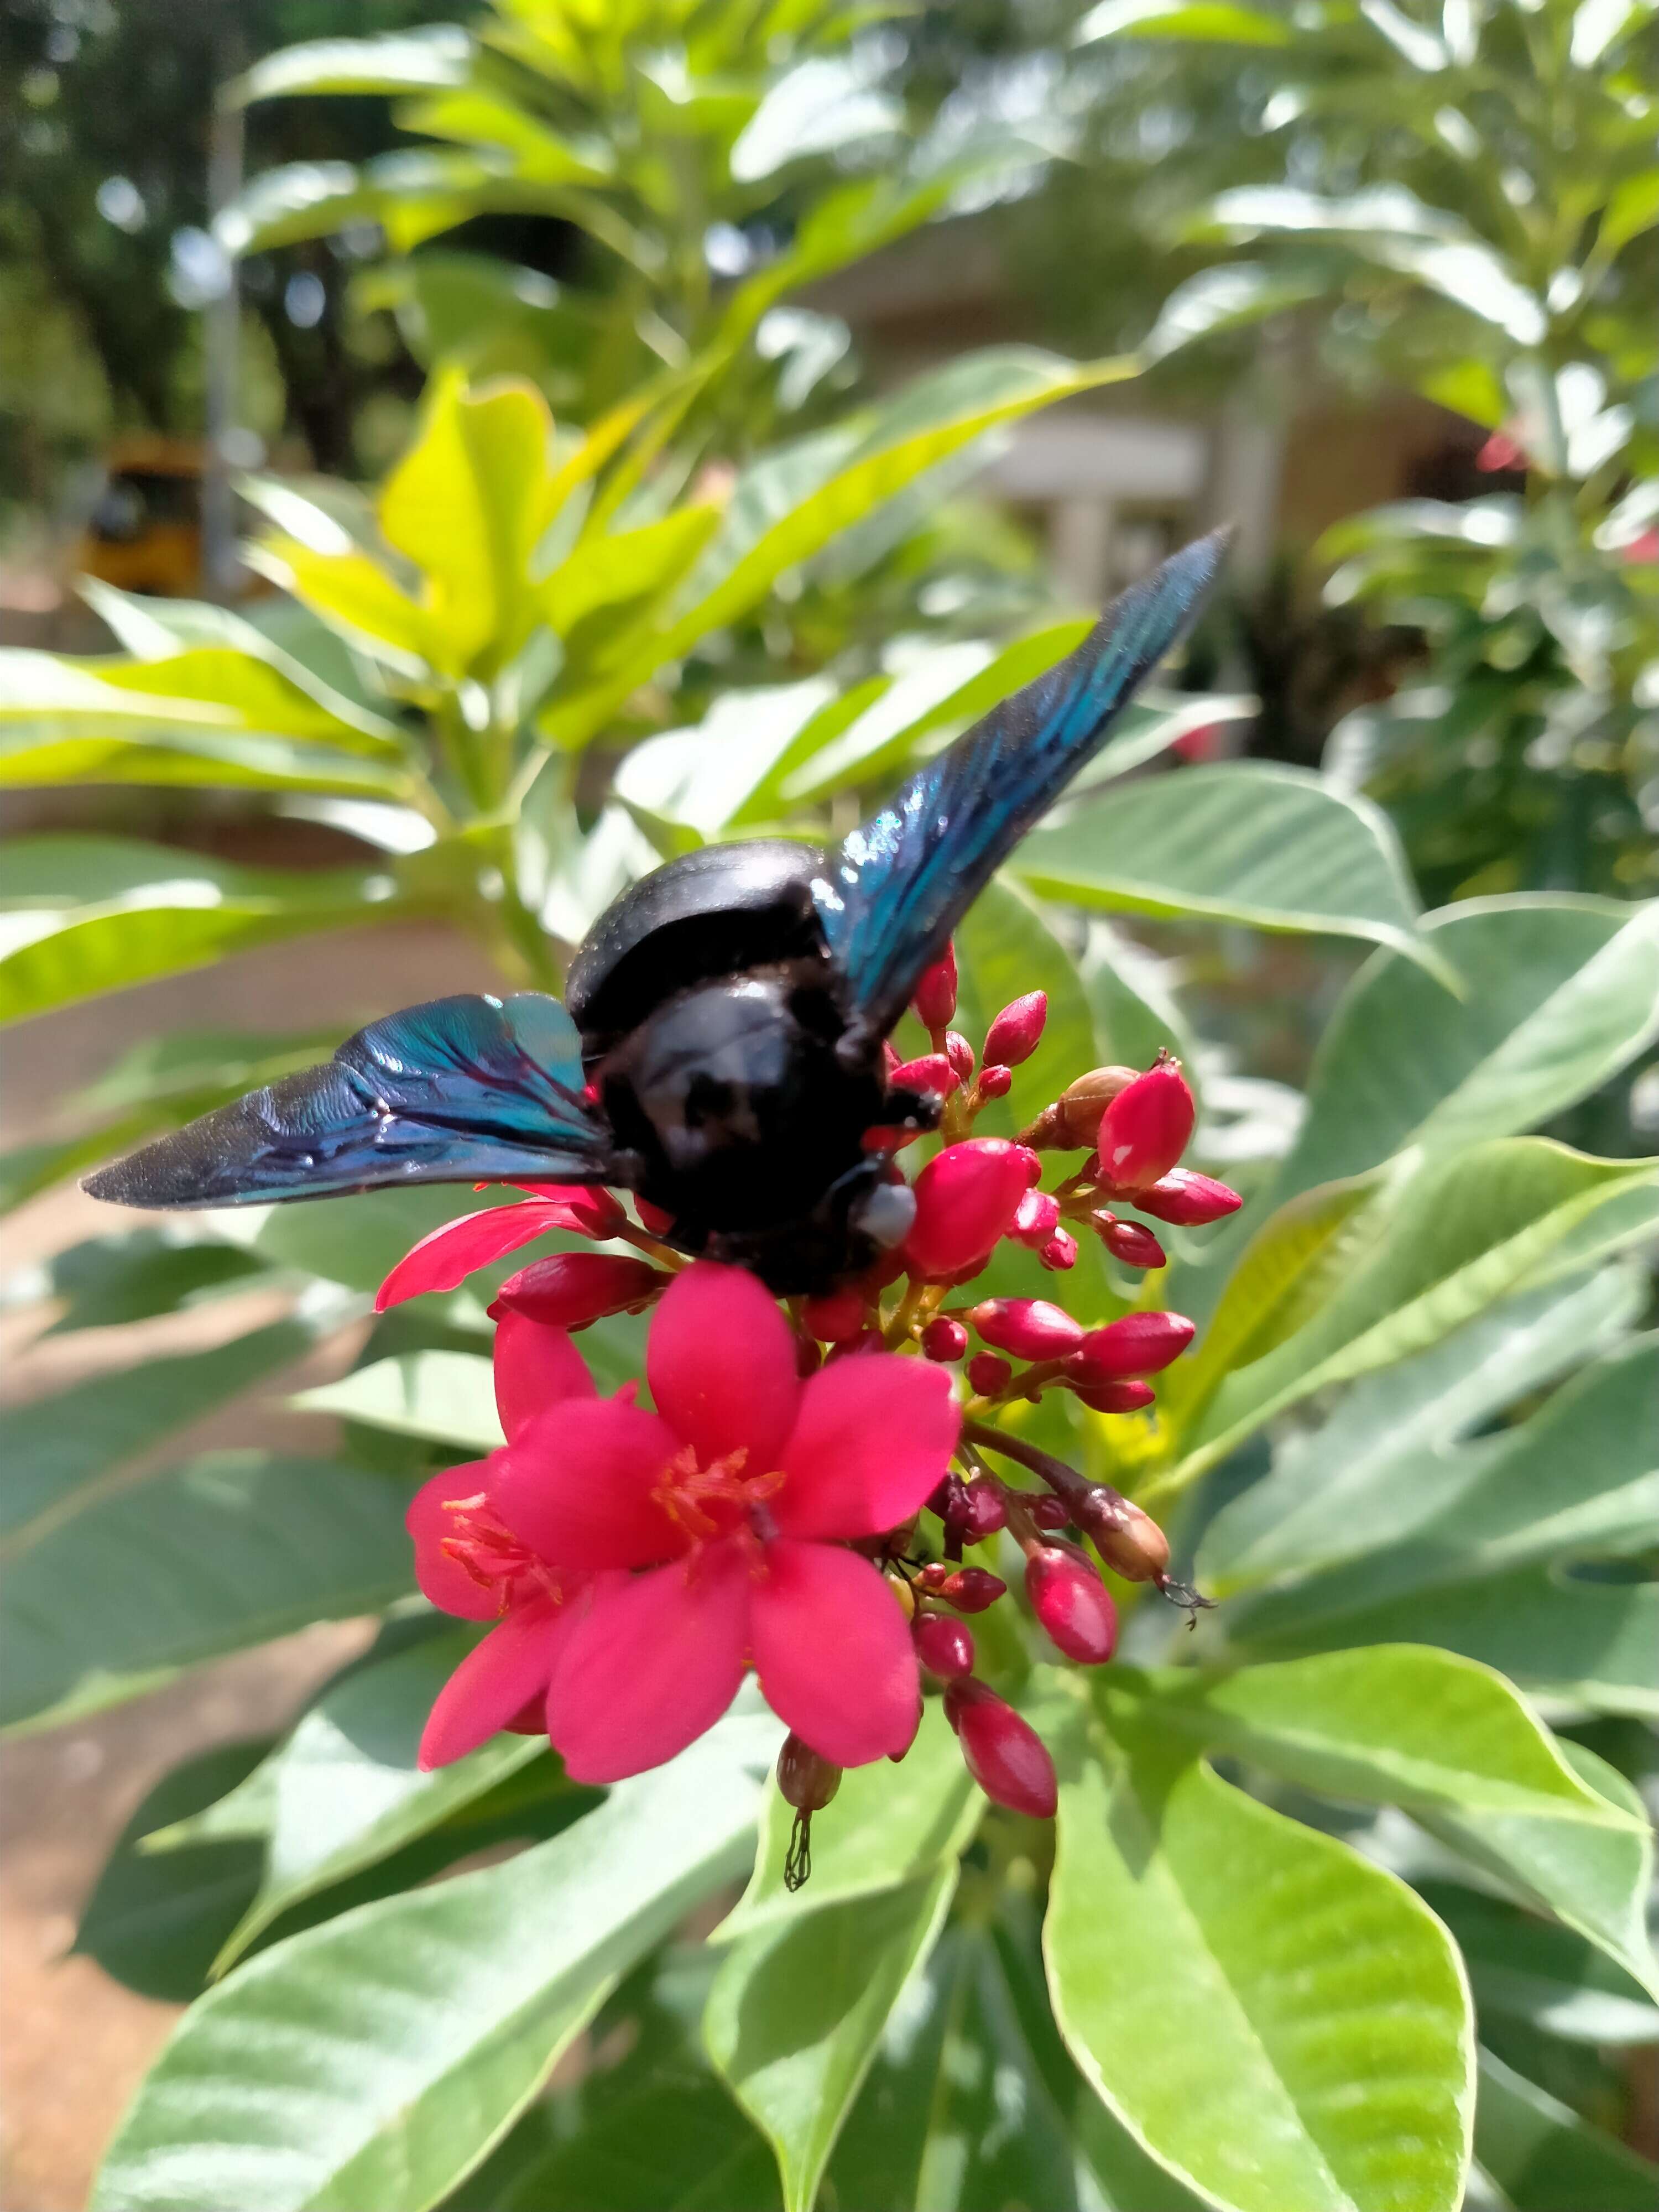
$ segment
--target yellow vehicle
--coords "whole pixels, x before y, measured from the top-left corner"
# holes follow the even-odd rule
[[[203,551],[201,496],[205,451],[200,442],[146,434],[115,441],[105,459],[105,482],[86,524],[75,558],[79,571],[123,590],[160,596],[196,596],[201,592]]]

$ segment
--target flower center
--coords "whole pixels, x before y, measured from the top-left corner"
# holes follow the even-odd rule
[[[473,1580],[496,1596],[498,1613],[504,1614],[510,1607],[539,1594],[559,1601],[563,1594],[556,1575],[501,1522],[482,1491],[472,1496],[444,1502],[444,1510],[453,1516],[453,1533],[442,1540],[440,1548]]]
[[[762,1538],[772,1533],[765,1504],[783,1485],[782,1471],[746,1473],[747,1450],[742,1446],[706,1464],[700,1462],[694,1449],[687,1445],[668,1460],[652,1493],[653,1499],[694,1547],[747,1528]]]

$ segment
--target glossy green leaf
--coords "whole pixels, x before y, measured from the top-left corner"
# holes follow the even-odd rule
[[[347,1618],[376,1610],[410,1591],[413,1569],[403,1517],[407,1492],[387,1479],[344,1466],[248,1452],[211,1454],[173,1472],[78,1500],[72,1514],[40,1515],[29,1540],[6,1565],[0,1597],[0,1720],[9,1725],[94,1710],[149,1688],[185,1666],[289,1632],[319,1619]],[[131,1382],[154,1373],[151,1367],[117,1379]]]
[[[777,1740],[775,1726],[740,1718],[723,1724],[670,1766],[618,1787],[605,1806],[557,1838],[503,1863],[369,1905],[258,1954],[203,1998],[180,2024],[118,2131],[94,2191],[94,2212],[425,2212],[477,2162],[539,2089],[551,2067],[618,1978],[708,1893],[739,1869],[750,1844],[757,1776]]]
[[[550,518],[551,416],[541,392],[523,380],[501,380],[471,390],[459,374],[441,374],[429,388],[418,435],[381,489],[378,511],[386,541],[416,564],[425,579],[423,609],[434,664],[456,675],[469,672],[489,681],[522,646],[538,616],[529,576],[532,556]]]
[[[0,733],[0,787],[26,787],[78,782],[318,793],[398,805],[407,803],[417,787],[403,771],[329,747],[239,732],[132,734],[124,729],[89,734],[66,722],[46,732],[35,726]]]
[[[237,868],[191,854],[111,839],[44,836],[16,841],[0,874],[0,899],[32,894],[9,890],[8,882],[40,883],[40,904],[0,915],[0,1021],[15,1021],[109,991],[210,963],[239,950],[312,932],[382,919],[406,911],[392,877]],[[92,893],[84,904],[71,902],[77,879]]]
[[[702,840],[711,837],[750,808],[750,802],[771,783],[781,763],[792,757],[803,735],[821,721],[823,709],[836,703],[833,685],[822,678],[789,684],[743,689],[719,698],[701,726],[666,732],[633,748],[618,768],[613,784],[615,793],[631,808],[690,829]]]
[[[83,1910],[73,1947],[76,1953],[90,1957],[112,1978],[143,1996],[173,2003],[188,2003],[204,1986],[215,1954],[252,1899],[259,1881],[262,1852],[256,1839],[226,1837],[161,1855],[137,1848],[143,1838],[223,1796],[242,1782],[267,1747],[263,1741],[222,1744],[175,1767],[149,1792],[114,1844]]]
[[[1659,2002],[1602,1953],[1570,1929],[1550,1923],[1501,1899],[1441,1881],[1421,1884],[1425,1900],[1450,1929],[1462,1954],[1482,2023],[1491,2015],[1516,2019],[1552,2036],[1595,2046],[1659,2043]]]
[[[1091,10],[1076,27],[1072,41],[1079,46],[1113,36],[1177,40],[1263,46],[1282,46],[1291,43],[1293,33],[1280,17],[1237,4],[1235,0],[1108,0]]]
[[[465,82],[472,45],[467,33],[458,25],[436,24],[368,39],[324,38],[289,46],[260,58],[229,88],[233,96],[246,103],[297,94],[396,93],[453,86]]]
[[[1228,1635],[1243,1650],[1274,1653],[1396,1641],[1442,1643],[1528,1682],[1622,1708],[1659,1710],[1659,1640],[1643,1641],[1659,1615],[1659,1589],[1650,1583],[1571,1573],[1572,1562],[1638,1557],[1649,1549],[1659,1504],[1659,1462],[1652,1413],[1659,1384],[1659,1345],[1649,1336],[1590,1366],[1527,1422],[1449,1450],[1408,1445],[1396,1461],[1378,1456],[1336,1508],[1347,1522],[1346,1537],[1298,1577],[1283,1564],[1277,1585],[1228,1608]]]
[[[1385,951],[1374,957],[1347,990],[1322,1040],[1310,1084],[1307,1121],[1273,1187],[1277,1197],[1365,1170],[1412,1143],[1443,1151],[1535,1127],[1601,1086],[1659,1033],[1659,902],[1636,908],[1613,902],[1540,895],[1468,902],[1426,919],[1424,932],[1461,981],[1456,998],[1413,963]]]
[[[1473,2051],[1466,1990],[1453,1945],[1412,1892],[1335,1841],[1299,1826],[1236,1790],[1136,1716],[1133,1703],[1102,1685],[1091,1705],[1066,1687],[1043,1723],[1061,1768],[1057,1856],[1044,1942],[1056,2020],[1085,2077],[1149,2152],[1214,2205],[1250,2212],[1451,2212],[1461,2200],[1473,2106]]]
[[[1189,768],[1113,790],[1109,799],[1082,802],[1061,825],[1033,832],[1013,855],[1012,870],[1044,893],[1098,910],[1228,920],[1271,930],[1306,931],[1374,939],[1422,957],[1414,937],[1415,902],[1393,831],[1378,809],[1342,796],[1306,772],[1256,762]]]
[[[1354,1385],[1327,1422],[1281,1447],[1270,1474],[1224,1506],[1203,1532],[1197,1565],[1205,1590],[1223,1597],[1336,1565],[1411,1527],[1427,1494],[1438,1512],[1455,1492],[1455,1447],[1516,1398],[1553,1382],[1583,1360],[1608,1348],[1636,1322],[1646,1297],[1645,1277],[1627,1264],[1505,1300],[1415,1358]]]
[[[1424,1164],[1398,1186],[1380,1190],[1364,1218],[1373,1230],[1371,1243],[1320,1310],[1263,1357],[1226,1377],[1194,1430],[1177,1483],[1223,1457],[1234,1444],[1278,1412],[1329,1384],[1351,1379],[1428,1348],[1509,1291],[1577,1272],[1591,1261],[1649,1237],[1659,1218],[1659,1182],[1650,1164],[1597,1161],[1538,1139],[1502,1139]]]
[[[1173,1730],[1336,1799],[1394,1803],[1525,1892],[1659,1990],[1643,1916],[1652,1862],[1646,1820],[1620,1811],[1580,1779],[1514,1689],[1499,1676],[1450,1653],[1421,1647],[1376,1645],[1273,1665],[1248,1667],[1218,1680],[1158,1675],[1147,1708],[1148,1725]]]
[[[769,2138],[778,2157],[786,2212],[810,2212],[837,2133],[872,2061],[884,2027],[906,1983],[936,1942],[957,1885],[955,1863],[948,1863],[929,1877],[797,1916],[787,1924],[744,1937],[721,1966],[703,2015],[706,2048],[738,2101]]]
[[[485,1454],[505,1442],[496,1410],[490,1359],[453,1351],[433,1350],[397,1355],[360,1369],[335,1382],[298,1394],[292,1402],[303,1410],[329,1413],[399,1434],[428,1438]]]
[[[547,1765],[545,1740],[505,1733],[449,1766],[423,1772],[416,1763],[421,1734],[437,1694],[474,1640],[453,1632],[428,1638],[386,1658],[352,1670],[319,1698],[240,1794],[260,1809],[267,1853],[258,1890],[238,1922],[225,1931],[215,1960],[217,1972],[238,1956],[285,1911],[429,1833],[441,1824],[465,1819],[489,1793],[539,1759]],[[235,1818],[234,1804],[226,1804],[224,1818]]]
[[[219,1243],[186,1239],[160,1227],[88,1239],[54,1255],[46,1274],[50,1295],[64,1302],[64,1310],[46,1333],[56,1335],[83,1328],[118,1326],[174,1311],[248,1286],[250,1279],[265,1272],[255,1257]]]
[[[982,2207],[1031,2206],[1047,2212],[1193,2212],[1200,2201],[1144,2153],[1084,2082],[1055,2029],[1045,1986],[1034,1901],[1004,1891],[994,1919],[957,1914],[890,2015],[873,2069],[835,2148],[823,2191],[835,2203],[881,2212],[974,2212]]]
[[[312,1330],[295,1321],[277,1322],[202,1351],[161,1356],[125,1370],[91,1376],[66,1389],[0,1411],[0,1452],[8,1476],[0,1500],[0,1532],[5,1554],[15,1558],[93,1497],[128,1462],[188,1424],[208,1415],[300,1358],[314,1340]]]
[[[1503,2189],[1510,2203],[1530,2212],[1650,2212],[1659,2188],[1659,2166],[1638,2155],[1486,2051],[1481,2050],[1475,2136],[1476,2154],[1484,2171]]]
[[[964,1768],[957,1741],[937,1700],[928,1700],[917,1739],[896,1768],[884,1761],[846,1771],[834,1801],[812,1820],[813,1874],[806,1888],[791,1894],[782,1879],[795,1814],[774,1787],[763,1802],[757,1859],[745,1894],[715,1933],[715,1942],[732,1941],[791,1924],[831,1905],[847,1903],[929,1879],[940,1865],[952,1863],[971,1840],[983,1813],[983,1801]]]

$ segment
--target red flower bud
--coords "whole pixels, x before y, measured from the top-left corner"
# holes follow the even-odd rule
[[[1070,1510],[1060,1498],[1048,1492],[1021,1492],[1020,1502],[1039,1529],[1054,1533],[1066,1526],[1070,1519]]]
[[[926,1279],[948,1278],[983,1261],[1006,1231],[1027,1188],[1031,1153],[1004,1139],[970,1139],[947,1146],[924,1166],[915,1182],[916,1216],[902,1249],[911,1273]]]
[[[1109,1592],[1085,1557],[1066,1547],[1048,1546],[1034,1548],[1027,1556],[1025,1586],[1036,1618],[1057,1648],[1067,1656],[1086,1665],[1102,1665],[1113,1656],[1117,1635],[1116,1613]]]
[[[1012,1000],[993,1020],[985,1041],[986,1061],[1014,1066],[1026,1060],[1036,1049],[1042,1036],[1048,1009],[1047,994],[1038,990]]]
[[[981,1479],[965,1486],[961,1528],[964,1543],[978,1543],[1007,1526],[1008,1516],[1006,1501],[999,1485]]]
[[[672,1229],[675,1217],[637,1195],[634,1202],[641,1224],[651,1235],[661,1237]]]
[[[1195,1112],[1193,1095],[1176,1060],[1162,1055],[1158,1062],[1113,1097],[1101,1120],[1097,1145],[1098,1172],[1102,1181],[1115,1189],[1136,1190],[1146,1188],[1174,1169],[1191,1138]]]
[[[1108,1212],[1091,1217],[1106,1248],[1116,1258],[1127,1265],[1140,1268],[1161,1268],[1167,1265],[1167,1256],[1154,1234],[1139,1224],[1120,1221]]]
[[[964,1084],[973,1076],[975,1061],[973,1048],[966,1037],[955,1031],[947,1033],[945,1042],[945,1054],[952,1068]]]
[[[954,1016],[957,1004],[958,975],[953,945],[948,945],[944,953],[924,974],[917,988],[913,1003],[917,1018],[930,1032],[946,1027]]]
[[[966,1352],[969,1340],[967,1328],[952,1316],[938,1316],[922,1331],[920,1341],[924,1356],[935,1362],[951,1363],[961,1359]]]
[[[1061,1220],[1059,1200],[1051,1194],[1034,1189],[1027,1191],[1018,1209],[1010,1234],[1014,1239],[1036,1249],[1041,1247],[1057,1231]]]
[[[957,1087],[959,1079],[945,1054],[929,1054],[900,1064],[890,1070],[888,1078],[889,1089],[907,1091],[917,1094],[930,1094],[942,1100]]]
[[[1224,1183],[1193,1170],[1176,1169],[1146,1188],[1136,1191],[1133,1201],[1137,1209],[1177,1226],[1204,1225],[1236,1212],[1243,1204],[1242,1195]]]
[[[1007,1585],[998,1576],[978,1567],[954,1567],[938,1562],[924,1566],[916,1576],[916,1587],[926,1594],[938,1597],[961,1612],[969,1613],[981,1613],[1006,1594]]]
[[[1138,1078],[1136,1070],[1115,1065],[1093,1069],[1075,1079],[1053,1104],[1046,1109],[1023,1140],[1050,1146],[1077,1149],[1095,1145],[1104,1111],[1114,1098]]]
[[[795,1362],[798,1375],[804,1380],[815,1373],[823,1363],[823,1355],[820,1345],[809,1337],[798,1336],[795,1340]]]
[[[1185,1316],[1170,1312],[1134,1312],[1089,1334],[1068,1364],[1068,1376],[1087,1386],[1145,1376],[1165,1368],[1187,1348],[1195,1333],[1194,1324]]]
[[[950,1680],[970,1675],[975,1663],[975,1651],[972,1634],[962,1622],[932,1611],[918,1613],[912,1624],[913,1640],[919,1662],[927,1671],[940,1680]]]
[[[1154,1403],[1156,1395],[1151,1385],[1142,1381],[1129,1380],[1091,1385],[1075,1384],[1075,1394],[1084,1404],[1098,1412],[1120,1414],[1140,1411]]]
[[[915,1142],[923,1132],[920,1128],[892,1124],[875,1125],[866,1131],[860,1139],[861,1148],[866,1153],[893,1153]]]
[[[1085,1334],[1080,1324],[1059,1307],[1042,1300],[1000,1298],[982,1301],[966,1317],[985,1342],[1000,1350],[1027,1359],[1064,1358],[1081,1347]]]
[[[969,1772],[988,1797],[1013,1811],[1039,1818],[1052,1818],[1057,1806],[1057,1781],[1052,1759],[1040,1738],[1023,1718],[983,1685],[971,1679],[951,1682],[945,1693],[945,1715],[957,1735]]]
[[[843,1288],[806,1301],[800,1312],[803,1325],[813,1337],[828,1343],[840,1343],[860,1334],[866,1325],[866,1303],[860,1292],[853,1288]]]
[[[1077,1241],[1068,1230],[1059,1229],[1039,1248],[1037,1255],[1041,1265],[1050,1272],[1068,1271],[1075,1266],[1078,1255]]]
[[[879,1329],[866,1329],[852,1338],[842,1340],[834,1344],[826,1357],[825,1365],[848,1357],[865,1356],[885,1350],[885,1340]]]
[[[667,1286],[671,1278],[642,1260],[603,1254],[562,1254],[534,1263],[508,1279],[488,1311],[495,1319],[504,1311],[519,1312],[552,1326],[575,1331],[602,1317],[646,1305]]]
[[[1013,1370],[1009,1362],[992,1353],[981,1352],[975,1356],[969,1363],[966,1371],[969,1384],[975,1393],[983,1396],[994,1396],[1000,1394],[1012,1378]]]
[[[981,1099],[994,1101],[1007,1095],[1012,1085],[1012,1071],[1005,1065],[991,1064],[982,1068],[977,1086]]]

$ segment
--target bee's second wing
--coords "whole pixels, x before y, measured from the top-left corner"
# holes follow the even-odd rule
[[[914,776],[890,804],[831,853],[814,888],[849,1025],[844,1049],[856,1056],[893,1027],[923,974],[994,872],[1103,743],[1115,715],[1180,635],[1214,580],[1231,533],[1219,531],[1185,548],[1113,603],[1073,653],[1000,705]]]
[[[614,1180],[614,1140],[602,1116],[584,1100],[580,1038],[565,1009],[553,998],[529,993],[500,1000],[475,994],[443,999],[387,1017],[357,1033],[325,1064],[283,1079],[153,1142],[87,1179],[85,1188],[99,1199],[141,1207],[194,1208],[331,1194],[413,1182]]]

